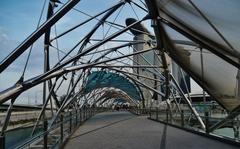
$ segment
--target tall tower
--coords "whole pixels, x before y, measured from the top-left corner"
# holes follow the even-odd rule
[[[133,56],[133,65],[150,65],[161,66],[161,64],[160,60],[157,55],[158,51],[150,51],[145,53],[136,55]],[[136,36],[132,39],[134,39],[134,41],[147,41],[154,40],[147,34],[151,34],[150,33],[144,26],[139,23],[135,25],[129,30]],[[160,72],[161,72],[160,68],[134,68],[133,71],[134,73],[152,78],[159,79],[160,79],[159,76],[155,75],[156,74]],[[140,87],[143,93],[144,98],[146,107],[150,107],[153,100],[158,100],[162,97],[152,91],[143,87]],[[156,81],[151,80],[139,77],[137,77],[141,82],[148,86],[157,90],[160,90],[160,83]],[[150,49],[152,45],[148,44],[136,44],[138,45],[134,45],[133,49],[136,50],[133,52],[140,51]],[[133,18],[129,18],[126,20],[126,24],[129,25],[137,21]],[[146,34],[143,33],[148,33]]]
[[[190,76],[183,71],[176,63],[172,61],[172,73],[174,77],[178,83],[185,94],[191,91]]]

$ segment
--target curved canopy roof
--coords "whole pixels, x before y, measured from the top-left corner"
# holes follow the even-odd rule
[[[104,71],[93,71],[87,78],[87,82],[85,87],[83,90],[83,94],[86,94],[96,89],[107,87],[111,87],[119,89],[129,95],[129,97],[135,100],[141,101],[140,93],[136,86],[125,77],[115,73]]]
[[[196,43],[200,45],[203,49],[202,53],[200,48],[191,50],[180,48],[172,45],[172,42],[166,40],[165,47],[171,57],[204,88],[224,107],[228,110],[231,111],[240,105],[240,83],[239,79],[240,57],[240,27],[239,29],[240,21],[239,17],[240,11],[239,7],[240,5],[240,1],[236,0],[158,0],[154,0],[155,3],[153,7],[157,6],[158,14],[161,18],[162,22]],[[168,33],[168,39],[174,40],[177,37]]]
[[[137,104],[132,100],[134,99],[132,99],[124,92],[120,90],[112,89],[108,90],[106,90],[103,95],[99,98],[98,98],[96,102],[100,102],[101,105],[103,103],[110,99],[121,99],[128,102],[132,104]]]

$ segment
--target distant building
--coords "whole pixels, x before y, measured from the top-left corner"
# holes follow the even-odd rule
[[[161,62],[160,62],[158,57],[154,54],[154,51],[150,51],[145,53],[144,53],[141,55],[134,55],[133,57],[133,61],[134,59],[133,65],[149,65],[151,64],[157,66],[161,66]],[[160,77],[156,75],[155,75],[151,72],[161,72],[160,68],[135,68],[133,69],[134,73],[135,73],[146,76],[151,78],[160,79]],[[152,91],[143,87],[141,87],[141,89],[143,93],[145,101],[145,105],[148,106],[150,106],[152,98],[153,99],[161,99],[161,96],[160,96]],[[156,81],[138,77],[139,80],[143,83],[152,88],[160,91],[160,83]],[[138,51],[144,50],[151,48],[148,44],[138,44],[133,47]],[[134,40],[150,40],[149,36],[142,34],[141,34],[134,37]]]
[[[166,56],[170,71],[172,73],[176,80],[178,82],[184,93],[187,93],[187,91],[191,91],[190,84],[190,77],[184,71],[183,74],[185,81],[183,80],[182,73],[180,67],[167,56]],[[159,54],[159,51],[155,50],[156,51],[150,51],[142,54],[136,55],[133,56],[133,65],[149,65],[151,64],[157,66],[162,66],[160,57],[156,54]],[[135,41],[150,41],[154,39],[148,35],[142,33],[145,32],[150,33],[142,24],[137,24],[131,29],[129,30],[136,36],[132,39]],[[162,97],[158,94],[150,90],[143,87],[140,87],[143,93],[143,94],[145,101],[145,105],[149,108],[150,104],[154,104],[153,106],[158,104],[158,101],[162,101]],[[160,80],[160,78],[158,75],[154,75],[152,72],[158,73],[164,71],[160,69],[162,68],[135,68],[134,67],[133,72],[137,74],[142,75]],[[164,86],[161,86],[159,82],[139,77],[138,78],[139,80],[146,85],[159,91],[163,91]],[[146,50],[152,47],[148,44],[138,44],[133,46],[136,51]],[[136,20],[131,18],[130,18],[126,20],[126,24],[129,25],[137,21]],[[137,31],[139,30],[143,32],[141,32]],[[156,102],[151,102],[151,101],[155,101]],[[186,87],[187,84],[187,89]]]
[[[181,69],[176,63],[172,61],[172,73],[174,77],[178,83],[185,94],[188,94],[186,93],[191,92],[190,76],[182,70]]]

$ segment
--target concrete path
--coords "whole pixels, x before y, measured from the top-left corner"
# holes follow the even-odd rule
[[[240,147],[231,146],[218,141],[207,138],[169,126],[156,122],[149,120],[144,116],[136,116],[130,113],[122,111],[123,112],[107,112],[99,114],[95,116],[78,129],[71,137],[65,146],[65,149],[130,149],[236,149]]]

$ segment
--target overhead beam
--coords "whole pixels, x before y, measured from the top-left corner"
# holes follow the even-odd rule
[[[150,65],[125,65],[127,66],[121,65],[97,65],[92,67],[99,68],[110,68],[114,67],[119,68],[162,68],[162,66]]]
[[[157,93],[158,94],[163,97],[165,96],[165,94],[149,86],[134,78],[127,74],[125,74],[126,76],[132,79],[138,84],[142,85],[143,87],[148,89],[152,91]]]
[[[2,72],[14,61],[22,54],[38,39],[60,19],[76,5],[80,0],[70,0],[61,8],[49,19],[35,31],[28,37],[12,52],[0,63],[0,73]]]
[[[115,9],[124,4],[125,2],[123,1],[121,2],[120,2],[117,4],[97,14],[93,16],[92,16],[88,19],[69,29],[65,31],[62,33],[61,33],[57,36],[51,39],[50,41],[56,40],[56,39],[61,37],[70,32],[87,23],[92,20],[97,18],[99,16],[113,9]],[[105,20],[101,20],[101,22],[99,19],[100,24],[101,23],[105,22]]]
[[[71,58],[70,59],[65,61],[61,64],[53,68],[47,72],[34,78],[28,80],[23,82],[23,83],[16,85],[13,86],[1,92],[0,93],[0,104],[4,103],[5,102],[11,98],[13,96],[18,93],[22,93],[24,91],[45,81],[55,77],[60,76],[66,73],[85,68],[88,68],[98,64],[104,63],[134,55],[147,52],[152,50],[156,48],[154,48],[142,51],[136,52],[122,56],[107,60],[99,62],[87,64],[86,65],[74,66],[66,68],[61,68],[68,64],[72,62],[86,54],[92,51],[96,48],[102,45],[112,39],[120,35],[130,29],[134,24],[131,25],[117,32],[103,40],[104,41],[99,42],[92,46],[88,48],[84,51]],[[141,20],[135,23],[138,23],[149,18],[148,17],[147,15],[146,17]]]
[[[129,72],[117,69],[113,68],[110,69],[117,71],[118,72],[129,74],[132,75],[143,78],[155,81],[162,83],[163,83],[163,81],[159,79],[155,79],[150,77],[145,76],[134,73]]]

